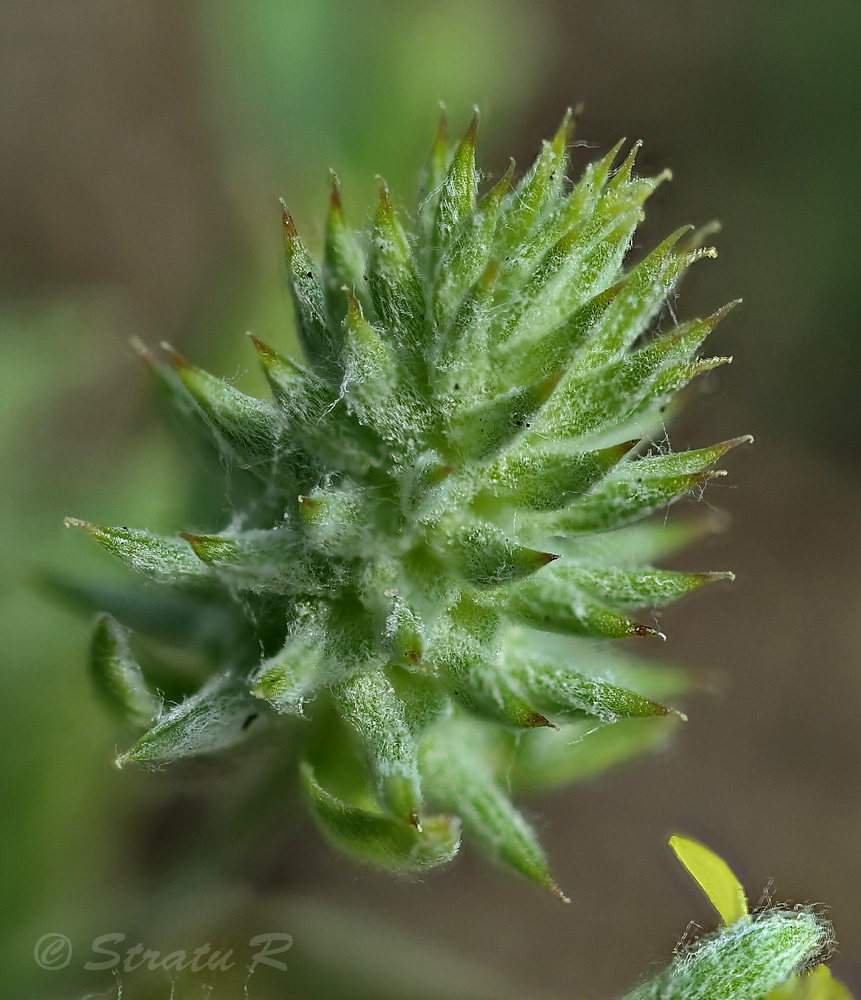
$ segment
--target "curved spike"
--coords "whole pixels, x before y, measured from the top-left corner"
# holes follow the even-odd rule
[[[364,253],[354,231],[348,227],[344,215],[339,182],[336,173],[331,170],[332,186],[326,224],[323,265],[323,282],[330,326],[337,326],[344,320],[344,302],[343,289],[348,287],[353,295],[366,297],[367,293],[364,279],[365,265]]]
[[[482,199],[477,207],[471,208],[461,217],[447,244],[441,248],[433,290],[433,305],[435,318],[443,333],[440,346],[443,353],[451,342],[459,339],[455,330],[445,330],[450,323],[457,327],[457,316],[464,304],[464,297],[476,281],[481,279],[482,272],[492,265],[498,270],[498,263],[489,259],[504,197],[509,189],[514,165],[513,159],[506,173]]]
[[[505,670],[520,683],[522,688],[537,704],[546,705],[556,711],[585,713],[606,723],[613,723],[622,718],[638,718],[673,715],[685,721],[685,716],[675,710],[627,688],[568,669],[557,662],[533,654],[519,657],[510,656],[505,659]]]
[[[479,116],[476,107],[469,125],[455,152],[442,183],[437,210],[434,232],[434,246],[438,253],[446,247],[459,221],[475,208],[476,194],[475,147]]]
[[[594,602],[567,576],[564,565],[561,572],[553,569],[516,585],[497,600],[513,620],[543,631],[597,638],[619,638],[652,636],[666,638],[659,630],[639,623]]]
[[[725,470],[706,470],[692,474],[639,476],[635,469],[631,476],[613,478],[582,501],[573,504],[564,510],[547,514],[526,514],[519,521],[519,531],[522,538],[538,540],[554,536],[575,536],[579,534],[610,531],[644,518],[655,511],[666,507],[687,495],[695,493],[712,479],[726,475]]]
[[[522,508],[545,511],[556,510],[583,496],[602,479],[638,445],[639,441],[634,439],[599,450],[579,453],[568,450],[542,451],[530,448],[510,451],[492,465],[485,479],[486,485],[475,501],[479,506],[488,497],[503,499]]]
[[[638,155],[643,145],[642,140],[636,140],[633,144],[627,156],[614,173],[609,184],[609,189],[612,191],[618,189],[631,180],[632,171]]]
[[[649,568],[635,570],[578,563],[569,563],[559,569],[560,575],[578,589],[613,607],[659,607],[707,584],[721,580],[733,581],[736,577],[730,572],[710,572],[690,573]]]
[[[530,576],[559,557],[558,555],[525,547],[508,538],[500,529],[486,522],[478,522],[445,536],[440,545],[441,553],[449,558],[456,571],[467,582],[480,589],[491,589]]]
[[[449,152],[448,120],[445,105],[440,101],[440,115],[439,122],[429,155],[420,177],[418,191],[418,208],[419,226],[424,245],[430,249],[432,233],[435,221],[440,192],[448,165]]]
[[[318,266],[300,238],[293,219],[282,198],[281,203],[282,222],[290,288],[293,300],[299,338],[309,363],[322,374],[331,376],[336,369],[340,346],[337,326],[328,323],[323,283]]]
[[[243,466],[266,478],[277,468],[278,444],[283,424],[276,410],[265,402],[240,392],[228,383],[192,365],[168,344],[163,344],[180,378],[216,432],[224,450]]]
[[[491,458],[531,427],[532,420],[551,397],[561,379],[561,374],[555,374],[523,388],[514,388],[503,394],[455,415],[448,436],[448,446],[453,459],[461,461],[484,461]]]
[[[551,147],[557,156],[565,156],[573,138],[575,128],[579,115],[579,111],[568,107],[565,112],[558,128],[551,142]],[[582,107],[578,105],[578,109]]]
[[[373,226],[367,279],[374,308],[382,326],[390,334],[392,347],[401,352],[414,364],[419,363],[420,370],[426,344],[429,316],[424,292],[410,245],[394,211],[385,182],[380,177],[380,193]]]

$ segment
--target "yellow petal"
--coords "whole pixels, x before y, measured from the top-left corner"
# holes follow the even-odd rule
[[[748,917],[748,904],[743,888],[731,869],[718,855],[697,841],[676,835],[670,838],[669,845],[675,853],[679,860],[702,889],[726,925],[730,925],[741,919]]]
[[[842,983],[832,978],[829,968],[824,965],[819,965],[809,971],[795,975],[779,987],[767,995],[766,1000],[853,1000],[852,995]]]

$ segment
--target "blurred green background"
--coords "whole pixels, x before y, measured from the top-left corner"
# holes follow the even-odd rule
[[[841,944],[837,973],[861,988],[861,737],[859,410],[861,283],[857,278],[861,4],[848,0],[749,4],[738,0],[466,0],[415,5],[389,0],[199,0],[7,0],[0,11],[0,352],[3,689],[0,973],[11,997],[116,996],[114,979],[84,974],[77,956],[64,971],[40,971],[32,957],[37,938],[62,931],[82,950],[96,935],[117,932],[155,948],[234,947],[267,930],[293,934],[287,971],[261,970],[248,984],[249,997],[613,997],[672,949],[691,918],[708,925],[711,916],[675,872],[664,841],[676,828],[700,836],[727,854],[755,897],[768,886],[778,899],[827,901]],[[245,329],[284,347],[292,337],[275,200],[285,195],[308,241],[318,246],[330,166],[338,169],[352,219],[361,224],[381,173],[406,204],[434,127],[440,99],[460,131],[474,103],[483,108],[481,161],[489,177],[501,174],[511,154],[523,168],[569,104],[586,103],[574,168],[624,136],[644,139],[641,173],[671,167],[676,179],[653,199],[640,244],[650,246],[679,224],[721,219],[720,259],[692,274],[675,308],[690,317],[742,295],[746,303],[715,333],[714,350],[737,358],[693,398],[672,439],[677,449],[752,431],[758,442],[730,459],[731,477],[708,491],[706,502],[730,513],[732,530],[685,557],[691,567],[737,569],[739,580],[665,615],[666,655],[696,670],[705,689],[690,705],[691,720],[669,751],[588,785],[531,804],[570,908],[482,865],[471,853],[421,882],[398,882],[357,868],[329,851],[276,786],[265,839],[242,837],[236,805],[261,776],[250,760],[164,775],[113,771],[109,761],[124,738],[94,701],[85,674],[86,621],[48,599],[40,582],[44,572],[111,576],[107,559],[62,529],[63,514],[176,532],[188,507],[187,465],[158,420],[127,338],[171,341],[204,366],[233,377],[250,366]],[[232,977],[186,980],[181,996],[243,996],[242,969]],[[130,976],[125,996],[167,997],[168,976]]]

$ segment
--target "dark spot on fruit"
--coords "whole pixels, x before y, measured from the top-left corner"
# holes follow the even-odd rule
[[[259,715],[259,713],[253,713],[246,718],[242,725],[242,730],[246,730],[251,724]]]
[[[312,271],[308,271],[307,273],[306,271],[306,277],[311,278],[313,277],[313,273]]]

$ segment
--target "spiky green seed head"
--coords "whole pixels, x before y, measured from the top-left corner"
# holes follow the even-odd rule
[[[197,456],[228,488],[224,523],[169,538],[70,519],[129,565],[168,588],[101,600],[124,624],[100,621],[93,666],[101,686],[134,722],[150,712],[150,727],[118,761],[160,762],[230,747],[286,715],[303,746],[301,770],[311,809],[331,839],[356,855],[400,872],[439,864],[456,853],[461,829],[503,863],[557,891],[534,832],[509,798],[509,789],[548,786],[608,766],[660,740],[673,713],[660,700],[680,691],[679,675],[598,649],[594,641],[661,635],[650,610],[729,573],[681,573],[654,568],[686,532],[634,523],[705,486],[718,459],[741,438],[697,451],[672,453],[663,439],[667,406],[684,384],[728,359],[699,357],[703,340],[725,312],[654,330],[685,269],[713,253],[680,229],[634,266],[625,263],[646,199],[663,179],[634,176],[635,149],[615,168],[619,146],[570,183],[566,170],[573,123],[570,113],[519,183],[510,168],[496,183],[482,184],[475,163],[476,117],[453,151],[440,127],[411,219],[398,212],[384,182],[368,232],[349,228],[335,180],[321,262],[308,251],[285,207],[282,226],[302,360],[291,359],[254,337],[253,345],[271,389],[271,401],[253,398],[170,352],[170,365],[142,351]],[[172,706],[149,697],[125,627],[193,651],[209,665],[210,680]]]

